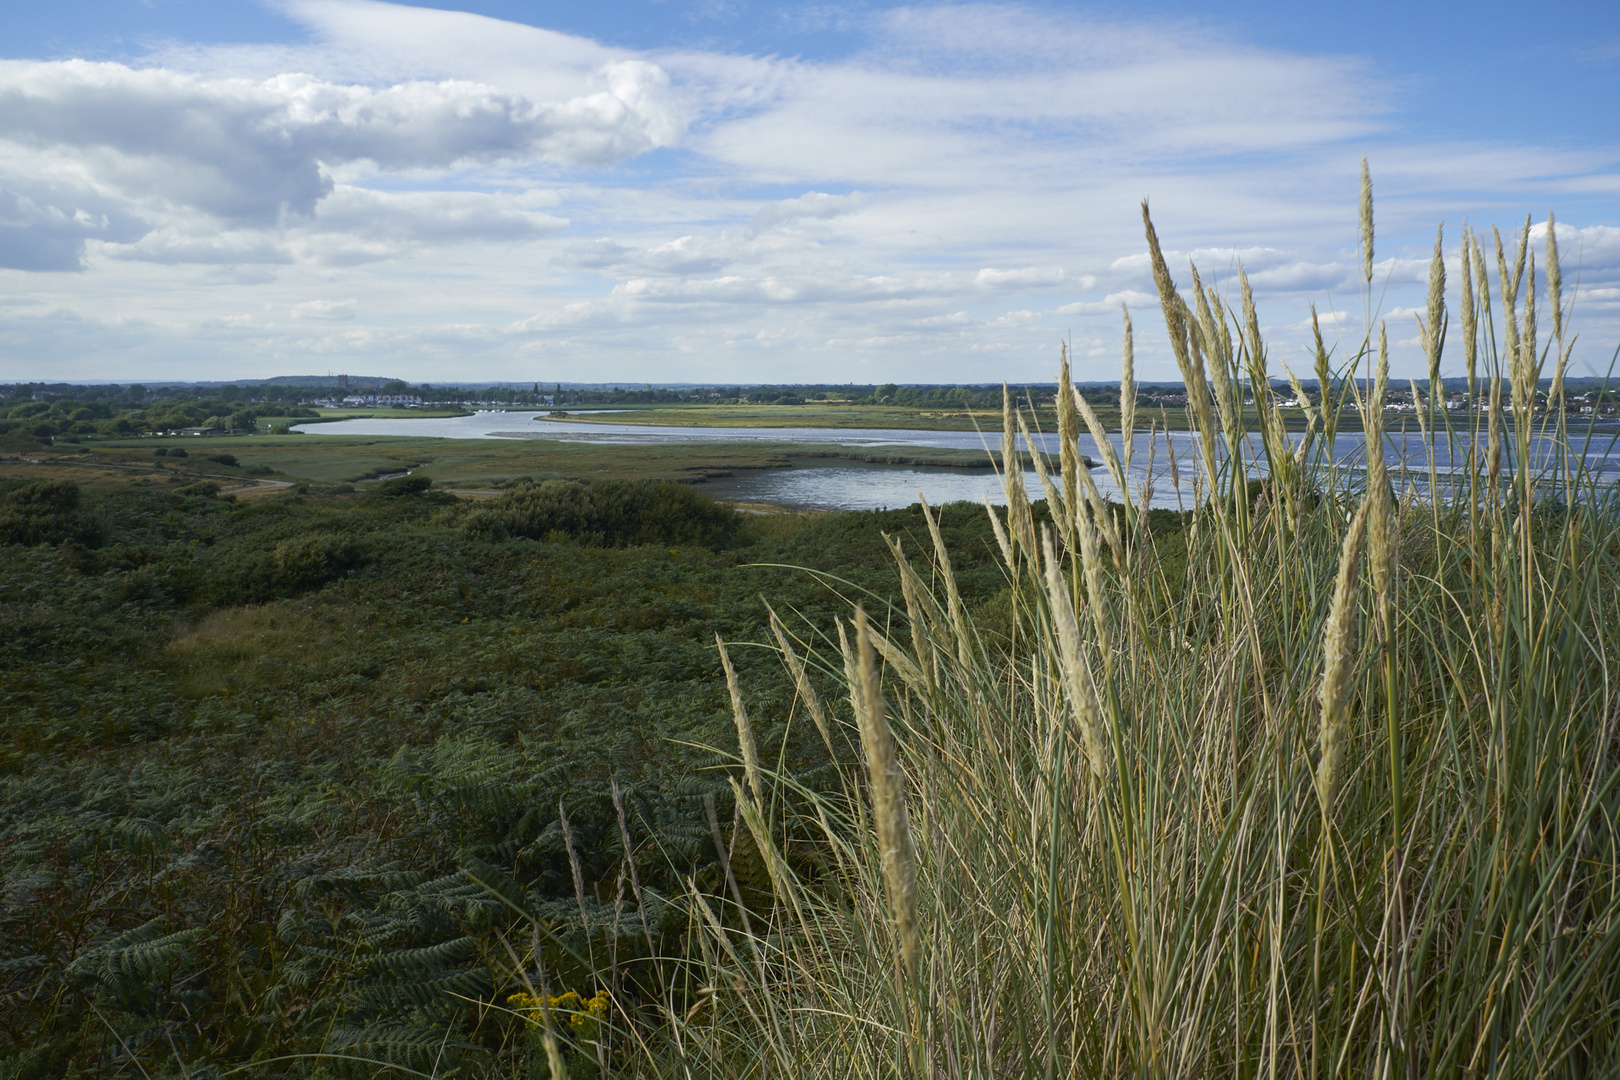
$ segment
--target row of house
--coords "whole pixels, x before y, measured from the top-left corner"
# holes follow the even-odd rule
[[[328,408],[351,407],[377,407],[381,406],[402,407],[421,407],[424,402],[420,396],[410,395],[360,394],[346,396],[342,398],[327,398],[304,401],[299,404]]]

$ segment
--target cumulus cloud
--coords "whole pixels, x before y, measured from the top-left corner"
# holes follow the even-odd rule
[[[561,101],[541,102],[469,81],[409,82],[377,87],[329,82],[299,73],[258,80],[201,77],[167,69],[139,69],[116,63],[0,61],[0,146],[23,181],[0,202],[6,266],[61,269],[78,266],[81,241],[94,237],[128,243],[174,214],[206,215],[224,228],[269,227],[326,213],[337,226],[363,218],[368,229],[477,236],[483,229],[522,239],[556,230],[563,222],[479,193],[397,195],[344,191],[328,211],[326,204],[339,191],[331,170],[358,162],[385,171],[446,170],[472,163],[519,161],[600,168],[681,140],[685,125],[663,69],[643,59],[607,62],[593,76],[598,88]],[[172,253],[182,249],[159,240],[148,246]]]

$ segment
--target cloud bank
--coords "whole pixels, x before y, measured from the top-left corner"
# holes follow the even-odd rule
[[[1383,74],[1361,58],[1260,49],[1198,25],[1112,22],[997,3],[900,9],[864,18],[860,48],[835,63],[692,49],[636,53],[568,35],[472,15],[357,0],[301,0],[281,6],[308,30],[304,46],[168,47],[128,62],[0,61],[0,378],[253,377],[306,368],[309,360],[418,378],[693,380],[982,381],[1044,377],[1065,337],[1100,379],[1111,376],[1122,302],[1150,323],[1154,300],[1142,248],[1138,202],[1149,195],[1176,268],[1193,261],[1217,283],[1246,268],[1283,358],[1302,345],[1305,305],[1355,310],[1355,188],[1358,157],[1374,161],[1387,309],[1414,305],[1437,220],[1518,223],[1526,209],[1560,209],[1559,237],[1587,339],[1613,341],[1620,326],[1620,148],[1410,144]],[[1143,377],[1174,376],[1155,334],[1138,332]]]

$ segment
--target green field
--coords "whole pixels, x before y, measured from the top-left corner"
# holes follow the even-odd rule
[[[994,458],[976,450],[880,448],[841,448],[837,446],[754,443],[621,446],[533,439],[448,439],[399,436],[330,436],[312,433],[286,436],[205,436],[180,440],[126,439],[62,445],[11,457],[9,467],[16,470],[26,460],[79,466],[97,461],[177,476],[205,473],[220,479],[240,478],[245,485],[256,477],[322,485],[363,483],[380,476],[412,470],[445,488],[483,490],[518,480],[640,478],[696,483],[752,471],[791,468],[793,459],[845,459],[864,462],[988,469]],[[153,451],[178,446],[187,450],[186,458],[155,457]],[[223,455],[233,456],[238,464],[228,467],[208,458]],[[0,455],[0,469],[7,468],[7,455]]]

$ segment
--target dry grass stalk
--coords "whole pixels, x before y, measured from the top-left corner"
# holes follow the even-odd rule
[[[998,547],[1002,555],[1004,563],[1010,571],[1014,568],[1014,554],[1008,534],[1002,523],[1000,515],[990,501],[988,496],[984,496],[984,503]]]
[[[1065,493],[1058,490],[1047,469],[1045,462],[1045,454],[1037,450],[1037,444],[1032,437],[1022,412],[1017,416],[1018,428],[1026,446],[1032,447],[1031,463],[1053,516],[1061,523],[1068,517]]]
[[[1082,657],[1078,622],[1069,595],[1068,585],[1048,534],[1045,544],[1045,575],[1049,603],[1058,639],[1058,656],[1063,676],[1063,686],[1081,736],[1081,744],[1092,774],[1100,783],[1108,774],[1107,745],[1089,671]]]
[[[1573,342],[1565,344],[1564,314],[1562,308],[1562,290],[1561,267],[1556,238],[1556,223],[1554,215],[1549,212],[1547,226],[1546,255],[1547,264],[1545,270],[1548,283],[1548,303],[1552,310],[1554,338],[1557,344],[1557,353],[1548,402],[1555,412],[1562,412],[1564,407],[1564,381],[1568,358]]]
[[[1540,366],[1537,347],[1536,278],[1535,257],[1532,253],[1529,263],[1520,336],[1516,389],[1522,398],[1516,397],[1516,417],[1527,417],[1534,404],[1536,385],[1539,379]],[[1525,412],[1518,412],[1521,402]]]
[[[1078,473],[1083,466],[1078,447],[1078,418],[1070,389],[1073,384],[1067,342],[1062,349],[1056,405],[1060,451],[1060,466],[1064,504],[1069,507],[1069,513],[1055,513],[1067,541],[1072,522],[1072,502],[1076,498]],[[1056,509],[1060,504],[1051,502],[1050,507]]]
[[[1156,289],[1159,295],[1173,351],[1185,377],[1192,365],[1188,350],[1188,335],[1184,308],[1169,272],[1151,218],[1148,201],[1144,200],[1141,209]],[[1190,392],[1193,383],[1188,379],[1187,385]]]
[[[1246,271],[1240,262],[1238,266],[1241,305],[1244,317],[1245,334],[1251,363],[1259,370],[1263,370],[1265,363],[1264,347],[1258,322],[1258,318],[1251,287]]]
[[[1548,282],[1548,300],[1552,313],[1555,339],[1562,344],[1564,336],[1563,317],[1561,302],[1561,268],[1556,237],[1556,223],[1554,214],[1549,213],[1547,224],[1546,251],[1546,266],[1545,271]]]
[[[642,891],[630,836],[620,787],[615,779],[610,782],[610,792],[615,811],[633,896],[637,905],[639,918],[650,956],[657,955],[651,934],[651,929],[647,919],[646,903]]]
[[[761,765],[753,732],[746,710],[736,674],[723,641],[717,632],[715,639],[727,682],[740,749],[750,790],[755,800],[763,798],[764,792]]]
[[[571,827],[561,799],[558,801],[559,818],[571,871],[577,905],[584,929],[589,932],[589,920],[586,904],[582,872],[574,842]]]
[[[1075,407],[1084,421],[1100,455],[1114,480],[1117,490],[1125,490],[1128,480],[1114,447],[1107,434],[1106,429],[1090,405],[1072,384],[1067,391],[1074,401]]]
[[[1465,364],[1468,381],[1468,395],[1470,408],[1474,408],[1476,400],[1476,370],[1477,366],[1478,330],[1474,294],[1474,244],[1471,231],[1464,231],[1460,257],[1461,267],[1460,271],[1461,285],[1460,316],[1462,328]]]
[[[1441,394],[1440,377],[1440,363],[1445,335],[1446,316],[1444,299],[1446,279],[1446,273],[1443,252],[1443,227],[1438,230],[1430,267],[1426,310],[1427,320],[1421,327],[1423,344],[1427,360],[1432,400]]]
[[[858,716],[862,706],[858,663],[855,651],[847,635],[843,621],[839,619],[836,623],[845,678],[845,685],[848,691],[852,714]]]
[[[1378,357],[1373,388],[1364,410],[1367,465],[1369,555],[1380,627],[1387,637],[1392,613],[1392,593],[1397,554],[1394,508],[1386,462],[1384,435],[1384,406],[1388,391],[1388,349],[1386,328],[1380,324]]]
[[[1316,774],[1317,792],[1323,815],[1329,818],[1333,812],[1343,753],[1350,689],[1357,653],[1355,630],[1360,555],[1367,526],[1371,498],[1362,501],[1343,540],[1331,602],[1323,633],[1323,672],[1319,692],[1320,715],[1318,736],[1319,758]]]
[[[935,552],[936,570],[946,585],[948,612],[952,627],[957,639],[957,657],[964,667],[968,665],[973,652],[972,645],[973,639],[947,548],[940,530],[936,514],[929,506],[925,498],[919,491],[919,504],[928,527]]]
[[[1365,283],[1370,286],[1373,275],[1374,251],[1374,228],[1372,186],[1367,159],[1363,157],[1361,163],[1360,208],[1361,253]]]
[[[929,630],[921,598],[925,591],[904,552],[902,543],[884,533],[884,538],[895,558],[899,572],[903,597],[911,633],[914,658],[924,680],[923,689],[932,695],[936,683],[934,658],[929,638]]]
[[[804,666],[790,642],[778,615],[768,603],[766,605],[770,627],[780,649],[784,662],[793,678],[798,695],[805,705],[830,755],[834,754],[829,723],[819,696],[810,681]]]
[[[1319,423],[1319,416],[1317,407],[1312,402],[1307,392],[1300,381],[1285,362],[1283,367],[1291,388],[1294,393],[1296,402],[1301,409],[1307,420],[1307,431]],[[1306,444],[1302,439],[1302,447]]]
[[[1135,428],[1138,392],[1134,372],[1134,356],[1133,327],[1128,308],[1122,304],[1123,331],[1122,372],[1120,395],[1121,429],[1123,444],[1123,456],[1125,467],[1128,473],[1133,451],[1132,434]]]
[[[1198,316],[1195,326],[1195,338],[1206,361],[1205,368],[1220,413],[1221,429],[1229,441],[1239,437],[1242,430],[1240,397],[1232,376],[1232,352],[1224,308],[1214,291],[1203,286],[1196,267],[1191,267]]]
[[[1029,502],[1024,486],[1015,432],[1014,410],[1009,389],[1004,385],[1003,398],[1002,478],[1009,517],[1009,529],[1013,543],[1021,546],[1033,556],[1035,549],[1035,534]]]
[[[858,655],[857,674],[861,702],[857,718],[867,764],[882,867],[900,947],[906,985],[914,987],[920,956],[916,886],[916,854],[906,807],[906,786],[893,733],[889,725],[873,646],[874,638],[863,607],[854,613]]]

